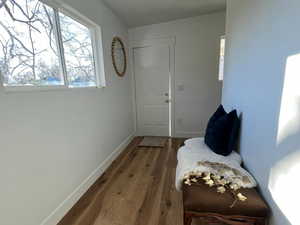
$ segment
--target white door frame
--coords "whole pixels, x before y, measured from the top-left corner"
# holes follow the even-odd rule
[[[165,45],[169,46],[170,52],[170,85],[169,90],[170,88],[171,105],[170,110],[169,110],[171,115],[169,117],[171,121],[169,121],[170,123],[170,136],[173,137],[175,136],[175,97],[174,93],[175,89],[175,47],[176,41],[175,37],[167,37],[165,38],[160,38],[148,39],[136,41],[130,41],[129,51],[129,55],[131,64],[132,72],[132,78],[133,76],[132,82],[134,101],[134,111],[133,109],[134,115],[134,124],[135,132],[137,132],[137,116],[136,83],[135,79],[134,62],[134,56],[133,52],[135,48],[139,48],[156,45]]]

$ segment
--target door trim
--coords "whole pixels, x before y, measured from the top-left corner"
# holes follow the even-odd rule
[[[169,46],[170,52],[170,87],[171,104],[170,111],[171,114],[170,119],[170,136],[173,137],[175,136],[175,97],[174,93],[175,89],[175,52],[176,38],[174,37],[163,37],[161,38],[146,39],[140,40],[136,40],[130,41],[129,52],[130,61],[130,65],[132,76],[133,99],[133,104],[134,124],[134,128],[136,133],[137,131],[137,115],[136,84],[134,66],[134,56],[133,52],[135,48],[141,48],[149,46],[158,45],[165,45]]]

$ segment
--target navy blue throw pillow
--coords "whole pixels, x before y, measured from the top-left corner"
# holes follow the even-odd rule
[[[210,119],[206,130],[205,139],[206,144],[210,149],[216,153],[224,156],[228,156],[232,152],[236,146],[237,139],[239,127],[239,119],[236,110],[231,111],[230,113],[226,113],[222,105],[217,110]]]
[[[213,126],[214,122],[218,120],[221,117],[227,114],[227,113],[224,109],[223,105],[220,105],[217,109],[215,113],[213,114],[209,120],[207,127],[207,129],[208,129]]]
[[[205,135],[205,143],[213,150],[214,147],[215,149],[216,144],[214,140],[215,126],[215,122],[219,119],[227,115],[227,113],[224,109],[223,105],[220,105],[217,109],[216,111],[211,117],[208,122]]]
[[[233,121],[232,128],[230,134],[228,146],[228,151],[230,151],[229,155],[233,150],[237,150],[237,146],[239,134],[240,126],[240,120],[236,112],[236,110],[233,111],[235,111]]]

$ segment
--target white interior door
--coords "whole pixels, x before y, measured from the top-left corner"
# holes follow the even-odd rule
[[[137,121],[137,129],[138,135],[147,136],[171,136],[171,129],[170,118],[171,114],[170,83],[171,79],[170,72],[170,47],[167,45],[151,45],[149,46],[141,47],[133,49],[134,67],[136,90]]]

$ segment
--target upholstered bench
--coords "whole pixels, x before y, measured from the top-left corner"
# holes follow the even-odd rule
[[[239,225],[266,225],[269,213],[269,208],[257,192],[255,188],[247,189],[239,189],[238,192],[240,192],[247,197],[247,201],[241,201],[237,200],[233,206],[231,207],[234,200],[233,194],[228,190],[222,194],[216,192],[216,187],[210,187],[201,182],[199,183],[190,185],[183,184],[182,188],[184,209],[184,225],[190,225],[195,217],[199,218],[208,225],[218,225],[222,224]]]

